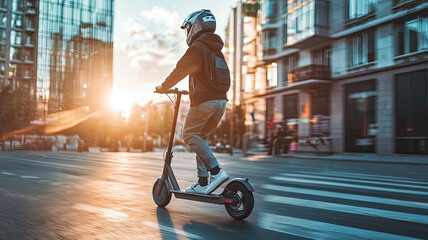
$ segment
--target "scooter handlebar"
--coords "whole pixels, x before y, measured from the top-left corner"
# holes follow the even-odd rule
[[[157,89],[153,92],[155,93],[166,94],[180,94],[185,95],[189,94],[188,91],[184,90],[180,90],[177,88],[173,88],[175,89],[161,90]]]

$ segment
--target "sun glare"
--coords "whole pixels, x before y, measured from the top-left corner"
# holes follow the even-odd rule
[[[130,95],[125,92],[114,92],[111,97],[111,105],[114,111],[116,111],[121,112],[123,116],[128,116],[130,113],[132,109],[132,105],[136,102],[135,99],[133,99],[131,95]]]

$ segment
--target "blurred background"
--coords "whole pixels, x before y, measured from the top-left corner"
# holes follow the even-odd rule
[[[425,1],[395,0],[384,1],[368,0],[351,0],[343,1],[313,0],[215,1],[148,1],[85,0],[81,1],[39,0],[0,0],[0,150],[135,151],[146,151],[165,146],[174,109],[166,96],[156,96],[152,90],[164,80],[186,49],[184,33],[179,27],[188,13],[201,9],[211,9],[217,20],[217,32],[225,42],[224,50],[231,72],[232,83],[227,111],[218,129],[211,135],[210,144],[226,151],[235,148],[251,153],[277,154],[296,153],[327,153],[428,154],[428,86],[427,81],[428,57],[428,5]],[[181,138],[183,124],[189,105],[188,98],[184,98],[175,137],[177,149],[186,149]],[[187,78],[177,85],[186,90]]]

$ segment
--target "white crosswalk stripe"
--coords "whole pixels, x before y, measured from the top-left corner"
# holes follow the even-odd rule
[[[299,171],[301,172],[283,173],[270,177],[272,182],[260,185],[261,189],[268,191],[261,197],[264,201],[281,205],[295,206],[332,212],[328,215],[341,214],[351,214],[362,217],[384,219],[391,221],[397,221],[397,224],[421,224],[428,225],[428,204],[425,200],[413,201],[401,200],[408,194],[413,194],[414,197],[423,198],[428,195],[428,183],[406,178],[397,178],[372,175],[340,173],[330,172],[315,173]],[[401,235],[408,235],[407,231],[401,232],[397,235],[386,232],[382,229],[378,231],[363,229],[365,224],[361,223],[362,229],[348,226],[336,220],[326,222],[311,219],[307,215],[303,218],[279,215],[271,212],[263,212],[259,218],[259,224],[262,228],[287,234],[313,239],[417,239]],[[394,199],[389,196],[398,195],[402,199]],[[346,189],[346,192],[335,191],[339,188]],[[371,197],[370,192],[377,195]],[[321,216],[314,216],[317,220]]]
[[[368,216],[385,218],[402,221],[406,221],[425,224],[428,224],[428,216],[424,215],[415,214],[393,211],[371,208],[356,206],[341,204],[319,201],[309,200],[298,198],[287,197],[271,195],[264,196],[264,200],[270,202],[286,204],[320,209],[355,214]]]
[[[420,195],[424,195],[428,196],[428,191],[420,191],[401,189],[390,188],[382,187],[378,187],[366,185],[358,184],[344,183],[327,181],[296,178],[288,177],[274,176],[270,178],[274,180],[293,182],[304,183],[316,184],[319,185],[324,185],[342,187],[356,188],[363,189],[388,192],[400,193],[411,194]]]
[[[401,187],[415,188],[422,189],[428,189],[428,186],[423,186],[407,184],[397,183],[383,182],[372,180],[351,179],[347,178],[340,177],[336,177],[316,176],[308,176],[304,174],[283,173],[280,175],[290,177],[308,177],[312,179],[321,179],[325,180],[342,181],[350,182],[363,183],[373,184],[394,186]]]
[[[404,236],[386,233],[368,230],[345,226],[299,218],[284,216],[268,213],[263,213],[259,218],[259,224],[262,228],[274,231],[306,238],[311,239],[335,239],[339,240],[348,239],[357,239],[361,240],[363,239],[374,240],[372,239],[381,240],[413,240],[418,239]]]
[[[379,197],[368,196],[355,194],[342,193],[330,191],[316,190],[303,188],[289,187],[275,185],[269,184],[265,184],[261,186],[262,188],[277,191],[296,193],[321,196],[326,197],[336,198],[366,202],[380,203],[399,206],[418,208],[424,209],[428,209],[428,203],[416,202],[406,201],[394,199]]]

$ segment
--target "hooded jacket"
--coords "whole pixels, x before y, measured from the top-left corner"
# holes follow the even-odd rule
[[[218,92],[209,87],[209,69],[205,55],[204,57],[204,52],[213,51],[220,52],[224,44],[219,36],[210,32],[206,32],[194,40],[185,53],[178,62],[175,68],[165,80],[162,84],[162,89],[168,89],[172,87],[188,75],[189,75],[189,94],[191,102],[191,106],[196,106],[202,103],[210,100],[223,99],[227,100],[226,93]]]

